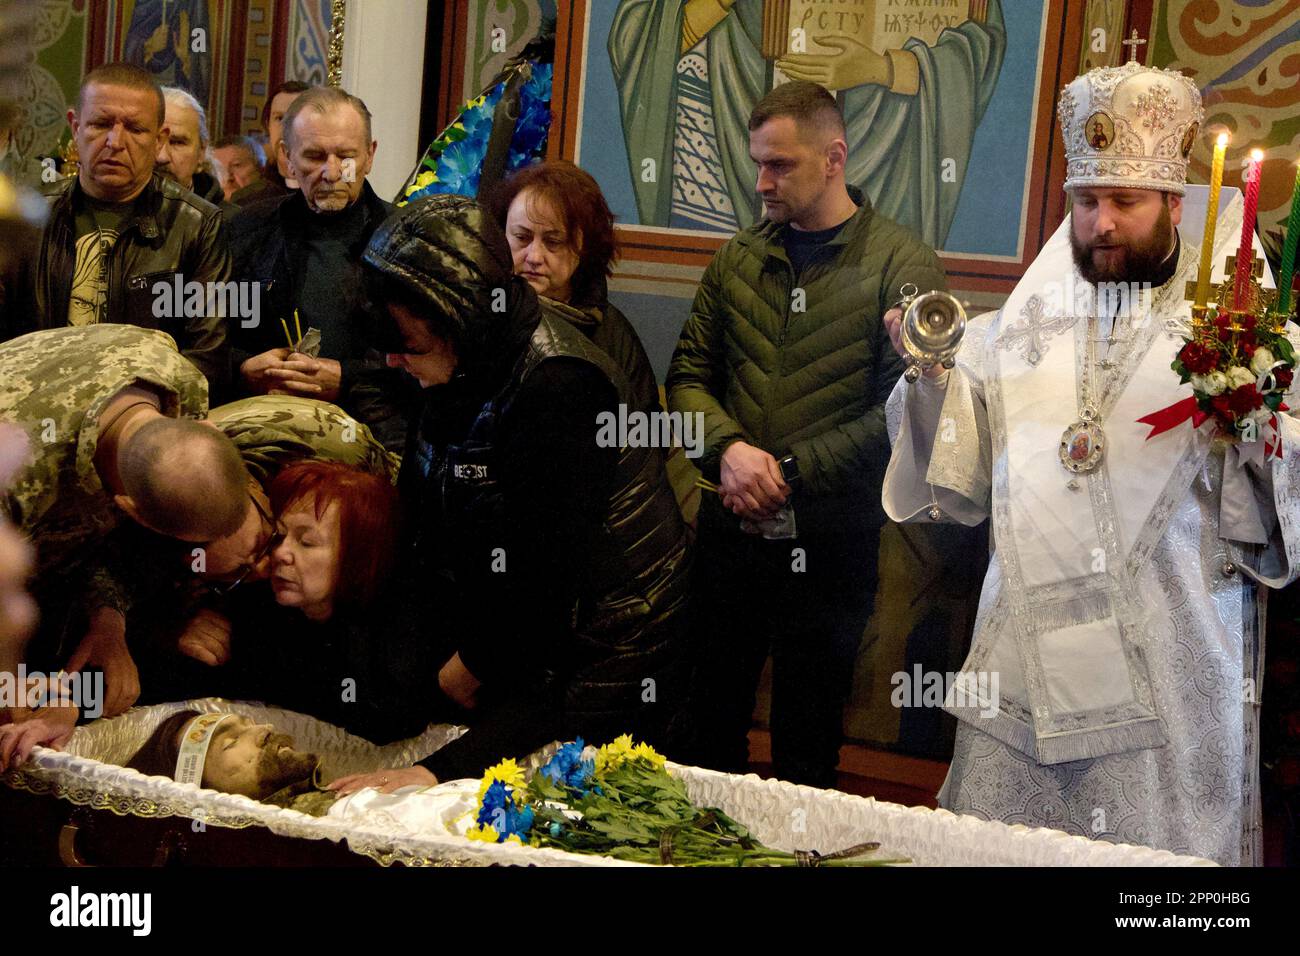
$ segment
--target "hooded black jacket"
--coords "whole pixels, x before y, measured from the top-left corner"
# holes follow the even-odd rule
[[[471,199],[439,195],[404,208],[378,228],[363,258],[367,266],[399,283],[424,306],[424,314],[449,326],[459,361],[451,382],[426,389],[424,411],[410,434],[399,482],[411,532],[405,554],[420,576],[441,575],[455,581],[462,602],[459,614],[440,608],[436,617],[456,633],[452,648],[485,686],[535,688],[540,677],[549,682],[563,718],[549,735],[632,731],[666,722],[677,691],[689,574],[688,538],[657,448],[600,447],[597,415],[637,406],[624,376],[611,359],[538,299],[523,280],[513,275],[508,245],[499,229]]]

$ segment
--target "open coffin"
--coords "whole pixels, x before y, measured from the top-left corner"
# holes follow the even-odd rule
[[[472,804],[473,788],[448,784],[439,795],[423,795],[440,813],[393,813],[391,800],[355,800],[332,816],[316,817],[160,777],[148,777],[122,767],[162,721],[179,710],[232,711],[275,726],[295,739],[297,748],[322,755],[328,777],[410,764],[458,737],[463,728],[434,724],[418,737],[379,747],[311,717],[253,703],[207,699],[135,709],[123,716],[80,726],[64,752],[38,747],[30,762],[2,777],[8,787],[119,815],[146,818],[187,818],[208,828],[261,829],[292,840],[329,841],[382,864],[440,865],[628,866],[637,864],[552,850],[470,841],[444,825]],[[831,852],[868,841],[880,842],[879,856],[909,858],[915,865],[1144,866],[1214,865],[1208,861],[1144,847],[1109,844],[1055,831],[1002,824],[925,808],[906,807],[842,793],[670,764],[698,806],[715,806],[747,825],[758,840],[776,848]],[[549,754],[534,757],[535,767]]]

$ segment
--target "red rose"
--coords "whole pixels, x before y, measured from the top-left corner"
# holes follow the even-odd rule
[[[1255,315],[1248,313],[1242,317],[1241,324],[1248,332],[1254,329],[1257,321]]]
[[[1233,418],[1230,394],[1227,392],[1211,398],[1210,403],[1215,414],[1222,420],[1226,422],[1231,422]]]
[[[1287,389],[1292,385],[1293,373],[1292,369],[1280,368],[1272,372],[1276,386],[1281,389]]]
[[[1227,329],[1230,323],[1230,319],[1227,313],[1221,311],[1216,313],[1216,315],[1213,321],[1215,326],[1221,330]]]
[[[1178,356],[1179,360],[1190,374],[1205,374],[1215,369],[1217,362],[1217,353],[1200,342],[1193,341],[1185,344]]]
[[[1263,398],[1258,392],[1254,383],[1240,386],[1228,393],[1228,404],[1232,412],[1239,417],[1261,407],[1263,403]]]

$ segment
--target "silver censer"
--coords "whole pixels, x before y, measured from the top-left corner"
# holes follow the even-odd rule
[[[899,290],[902,298],[898,304],[904,311],[901,326],[901,340],[907,355],[907,367],[903,377],[910,383],[916,382],[925,370],[935,365],[952,368],[966,328],[966,313],[961,303],[949,293],[934,290],[921,294],[914,283],[907,283]]]

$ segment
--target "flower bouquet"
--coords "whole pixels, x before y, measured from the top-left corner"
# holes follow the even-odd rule
[[[867,857],[879,844],[866,843],[823,856],[815,851],[784,852],[755,842],[744,825],[716,808],[699,808],[690,801],[683,783],[666,770],[665,759],[645,743],[634,744],[627,734],[598,749],[588,748],[581,739],[563,745],[529,780],[515,760],[504,761],[487,770],[480,784],[475,825],[466,833],[469,839],[554,848],[573,853],[607,855],[624,861],[685,866],[875,866],[909,861]]]
[[[1223,310],[1205,323],[1196,325],[1172,364],[1172,369],[1180,375],[1180,382],[1192,384],[1196,410],[1192,413],[1193,428],[1209,418],[1215,419],[1224,434],[1240,441],[1255,441],[1265,425],[1273,423],[1276,412],[1288,410],[1283,398],[1293,379],[1295,355],[1284,328],[1259,322],[1253,314]]]
[[[488,89],[462,106],[455,120],[443,130],[425,152],[415,172],[408,180],[396,205],[404,205],[433,194],[446,193],[477,196],[498,106],[510,81],[520,72],[527,77],[520,91],[519,114],[515,122],[504,172],[509,173],[539,160],[545,155],[551,118],[550,105],[553,70],[552,64],[524,62],[513,67]]]

